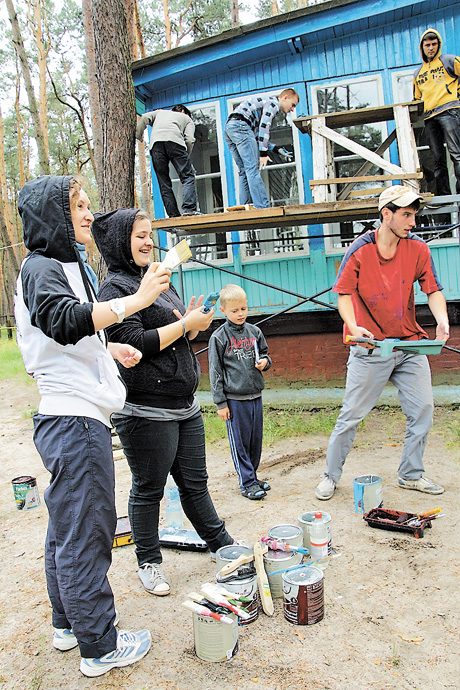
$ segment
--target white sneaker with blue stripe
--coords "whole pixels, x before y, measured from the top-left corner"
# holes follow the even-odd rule
[[[93,677],[101,676],[114,668],[127,666],[136,662],[143,658],[149,651],[151,644],[151,633],[147,630],[142,630],[137,632],[125,631],[119,631],[117,639],[117,648],[99,658],[81,658],[80,669],[84,676]]]
[[[72,629],[63,629],[53,628],[53,646],[60,651],[68,651],[74,648],[78,645],[77,639],[73,633]],[[115,615],[114,626],[118,625],[119,619],[119,614],[115,609]]]

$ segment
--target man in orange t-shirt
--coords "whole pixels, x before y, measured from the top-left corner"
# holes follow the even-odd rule
[[[388,188],[379,196],[380,228],[367,232],[353,242],[342,261],[333,291],[338,293],[338,308],[344,323],[344,338],[348,335],[378,339],[397,338],[404,340],[418,340],[429,337],[415,319],[414,284],[416,280],[428,298],[428,305],[437,322],[436,339],[446,341],[450,335],[446,304],[432,261],[429,248],[421,238],[411,232],[415,224],[415,217],[420,205],[420,195],[407,187],[396,185]],[[376,404],[385,385],[389,380],[397,387],[401,405],[407,419],[405,444],[399,469],[399,487],[440,495],[445,490],[424,476],[423,454],[428,434],[433,422],[433,399],[429,364],[425,355],[393,351],[389,357],[382,357],[359,345],[350,346],[345,394],[342,408],[328,446],[326,472],[315,492],[317,499],[327,500],[332,497],[342,473],[343,465],[352,445],[358,424]]]

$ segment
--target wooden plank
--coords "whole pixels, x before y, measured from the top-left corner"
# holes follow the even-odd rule
[[[319,117],[326,117],[326,126],[335,128],[360,124],[366,124],[394,120],[394,104],[375,107],[351,110],[310,116],[302,116],[292,120],[301,132],[310,134],[312,121]],[[407,106],[411,122],[417,122],[423,115],[423,101],[412,101],[397,105]]]
[[[327,140],[322,136],[321,131],[325,126],[325,117],[318,117],[312,124],[312,147],[313,169],[313,178],[316,179],[327,177],[328,173],[328,153]],[[328,198],[328,189],[325,187],[314,190],[313,197],[315,203],[327,202]]]
[[[398,180],[402,179],[405,180],[422,179],[424,173],[418,172],[411,173],[401,173],[393,175],[378,175],[354,177],[334,178],[330,179],[330,178],[319,180],[310,180],[310,187],[320,185],[347,183],[353,182],[355,183],[364,182],[385,181]]]
[[[379,155],[382,155],[396,139],[396,130],[393,130],[390,134],[385,140],[378,148],[375,153]],[[343,188],[336,198],[340,200],[347,198],[349,194],[355,185],[355,182],[350,182]],[[356,174],[357,176],[364,175],[371,169],[373,163],[366,161],[358,170]]]
[[[403,173],[405,171],[401,168],[387,161],[380,156],[332,129],[321,124],[315,125],[315,134],[317,133],[333,141],[344,148],[352,152],[391,174]]]
[[[373,188],[357,190],[349,193],[349,199],[358,198],[362,196],[379,195],[388,187],[373,187]]]
[[[413,132],[407,107],[399,105],[395,105],[394,109],[396,130],[397,134],[399,156],[401,167],[407,172],[413,172],[417,170],[414,154],[415,150]],[[408,183],[411,186],[418,192],[419,186],[418,182],[413,181]]]

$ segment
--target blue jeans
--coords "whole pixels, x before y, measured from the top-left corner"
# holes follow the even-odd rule
[[[264,185],[259,170],[259,148],[254,133],[249,125],[244,121],[231,118],[225,124],[224,137],[239,171],[239,204],[252,204],[257,208],[266,208],[270,206]]]
[[[172,183],[169,174],[169,166],[170,162],[174,166],[182,185],[182,213],[197,212],[197,195],[194,171],[186,148],[174,142],[165,141],[155,142],[151,150],[152,163],[158,180],[160,191],[165,208],[169,217],[177,217],[181,215],[179,211],[172,187]]]
[[[454,108],[445,111],[425,121],[425,131],[428,143],[434,159],[434,173],[436,184],[436,191],[438,195],[450,195],[451,193],[447,166],[446,153],[444,146],[445,142],[453,163],[456,180],[456,193],[460,194],[460,108]]]
[[[159,509],[169,471],[178,486],[181,503],[186,515],[201,538],[205,540],[212,552],[223,546],[232,544],[233,540],[226,530],[224,522],[218,517],[208,490],[205,451],[205,435],[202,417],[200,413],[182,421],[153,421],[145,418],[116,415],[113,419],[132,473],[132,486],[129,498],[128,509],[138,564],[162,562],[158,533]]]
[[[88,658],[97,658],[115,649],[117,645],[117,634],[113,624],[115,617],[114,599],[107,575],[112,556],[112,547],[116,524],[114,466],[110,430],[100,422],[92,418],[65,416],[48,416],[36,414],[34,418],[34,442],[45,466],[51,474],[50,484],[43,494],[50,515],[45,546],[45,568],[48,592],[52,607],[52,625],[57,628],[72,628],[79,644],[81,655]]]
[[[342,474],[342,469],[353,442],[358,425],[376,404],[387,382],[390,381],[397,389],[400,403],[407,420],[404,446],[399,469],[399,477],[406,480],[418,480],[424,471],[423,456],[429,431],[433,422],[433,400],[430,369],[426,356],[394,351],[390,357],[382,357],[376,352],[370,355],[367,350],[359,346],[351,346],[348,360],[346,386],[342,409],[330,438],[327,451],[327,467],[325,474],[337,484]]]

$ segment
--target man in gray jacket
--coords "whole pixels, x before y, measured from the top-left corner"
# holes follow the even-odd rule
[[[182,215],[197,215],[197,197],[194,171],[190,160],[190,156],[195,140],[195,126],[192,120],[190,111],[183,105],[179,104],[174,106],[171,110],[160,109],[146,113],[139,119],[136,130],[136,139],[142,140],[144,130],[148,124],[152,127],[150,136],[149,147],[153,165],[159,184],[160,191],[166,212],[169,217],[177,217],[181,215],[173,191],[169,171],[169,163],[173,165],[182,184]]]

